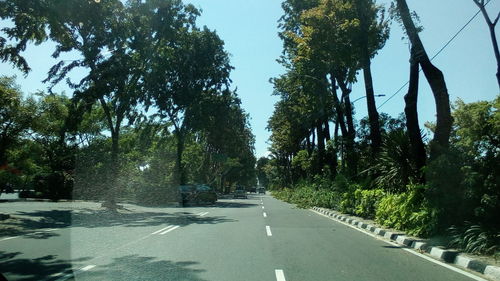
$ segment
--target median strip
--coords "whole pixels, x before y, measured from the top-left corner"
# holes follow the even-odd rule
[[[272,232],[271,231],[270,226],[266,226],[266,230],[267,236],[272,236]]]

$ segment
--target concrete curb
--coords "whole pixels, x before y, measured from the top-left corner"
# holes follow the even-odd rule
[[[487,264],[479,260],[467,256],[453,249],[448,249],[438,246],[434,246],[430,247],[425,241],[410,237],[401,232],[394,232],[373,226],[352,217],[337,212],[332,210],[316,207],[311,209],[339,221],[345,222],[358,228],[367,231],[396,243],[404,247],[410,248],[427,253],[431,256],[442,261],[456,265],[460,267],[468,269],[481,274],[490,279],[496,281],[500,281],[500,267]]]

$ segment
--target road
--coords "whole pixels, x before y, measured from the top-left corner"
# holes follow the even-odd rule
[[[85,202],[12,202],[0,204],[0,211],[14,214],[21,219],[15,222],[4,221],[4,228],[0,232],[0,270],[8,280],[185,280],[193,281],[212,280],[274,281],[343,280],[369,281],[380,280],[443,280],[464,281],[473,279],[367,235],[308,210],[299,209],[289,204],[277,200],[268,195],[251,195],[248,199],[220,200],[215,206],[196,206],[181,208],[151,208],[124,204],[125,209],[118,215],[100,210],[97,203]],[[8,224],[25,227],[4,229]]]

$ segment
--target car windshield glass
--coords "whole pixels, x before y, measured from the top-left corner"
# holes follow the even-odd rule
[[[500,54],[499,46],[500,0],[25,0],[0,0],[0,281],[126,280],[239,281],[349,281],[450,281],[487,280],[500,281]]]

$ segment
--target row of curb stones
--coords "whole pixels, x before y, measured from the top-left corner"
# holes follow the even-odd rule
[[[425,241],[410,237],[401,232],[394,232],[383,229],[342,214],[332,210],[317,207],[313,207],[312,210],[316,211],[339,221],[341,221],[354,226],[358,228],[366,230],[384,238],[392,241],[402,246],[414,249],[419,251],[428,253],[433,257],[441,260],[447,263],[451,263],[461,267],[469,269],[482,274],[491,280],[500,281],[500,267],[487,264],[481,261],[466,256],[455,250],[449,249],[445,249],[440,246],[429,246]]]

